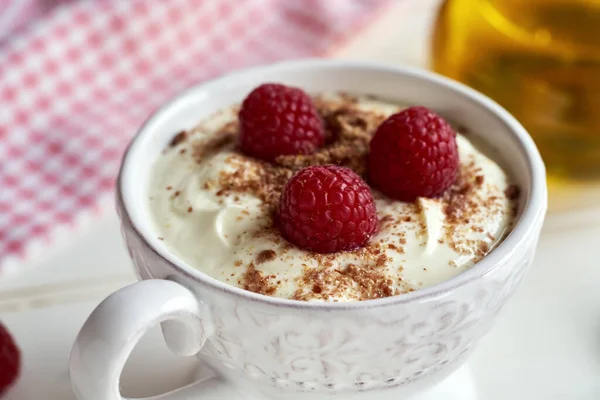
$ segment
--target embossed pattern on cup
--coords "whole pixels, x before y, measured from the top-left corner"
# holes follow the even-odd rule
[[[518,123],[491,101],[457,84],[421,71],[354,62],[313,60],[238,74],[227,81],[192,89],[159,112],[141,131],[140,135],[159,137],[153,144],[142,143],[127,156],[120,178],[117,206],[122,223],[123,234],[140,279],[172,279],[190,289],[205,306],[210,316],[212,333],[199,356],[226,378],[240,385],[251,387],[268,398],[277,398],[282,394],[316,394],[365,393],[377,390],[396,390],[400,393],[443,379],[462,365],[478,341],[491,328],[494,318],[522,280],[533,258],[546,208],[546,194],[543,165],[530,139]],[[456,121],[482,136],[492,147],[502,149],[507,155],[504,161],[522,188],[517,227],[509,238],[479,265],[442,285],[395,298],[342,305],[319,305],[268,298],[220,284],[176,260],[153,236],[145,212],[131,206],[145,200],[131,193],[141,191],[141,186],[128,187],[123,171],[136,169],[148,171],[153,159],[170,137],[167,127],[173,132],[187,127],[215,107],[241,99],[255,83],[275,80],[306,87],[374,94],[395,100],[428,105],[454,117]],[[205,97],[218,96],[210,106]],[[140,153],[145,146],[150,149],[143,159]],[[218,88],[226,92],[220,98],[215,92]],[[170,327],[166,322],[162,327],[166,334]],[[402,98],[394,99],[393,93],[401,93]],[[141,165],[127,165],[128,159]]]

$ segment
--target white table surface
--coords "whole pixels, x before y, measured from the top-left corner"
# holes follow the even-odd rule
[[[469,363],[482,400],[563,400],[600,400],[600,251],[600,209],[592,206],[600,203],[600,190],[588,187],[553,192],[551,212],[544,228],[538,253],[529,276],[505,309],[491,333],[485,338]],[[104,216],[85,227],[45,253],[43,259],[26,266],[17,275],[0,280],[0,318],[14,334],[24,354],[23,373],[17,385],[6,396],[4,400],[74,400],[68,380],[66,365],[71,344],[81,324],[99,301],[112,291],[135,280],[111,204]],[[422,65],[426,63],[429,26],[437,0],[414,0],[408,3],[395,5],[374,24],[339,52],[337,56]],[[156,394],[177,387],[191,379],[193,360],[175,357],[168,352],[157,330],[153,330],[135,350],[122,378],[123,394],[136,397]]]

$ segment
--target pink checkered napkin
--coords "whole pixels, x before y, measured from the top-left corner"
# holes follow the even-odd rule
[[[0,0],[0,273],[16,266],[54,240],[61,229],[73,229],[83,220],[98,213],[104,200],[110,198],[121,155],[129,139],[150,112],[174,94],[195,83],[236,68],[291,58],[324,54],[373,16],[389,0],[128,0],[71,1],[67,0]]]

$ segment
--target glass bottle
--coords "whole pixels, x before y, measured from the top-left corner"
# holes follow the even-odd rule
[[[600,180],[600,0],[446,0],[440,10],[434,30],[432,64],[434,70],[464,83],[490,96],[506,108],[525,125],[536,141],[552,177],[573,181]]]

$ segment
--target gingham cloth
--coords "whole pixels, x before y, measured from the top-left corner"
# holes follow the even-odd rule
[[[129,139],[151,111],[179,91],[195,83],[236,68],[303,56],[325,55],[383,8],[387,0],[102,0],[91,1],[47,0],[0,0],[0,273],[13,269],[35,254],[46,254],[49,243],[55,243],[61,231],[71,231],[106,208],[101,204],[112,200],[112,193],[121,155]]]

